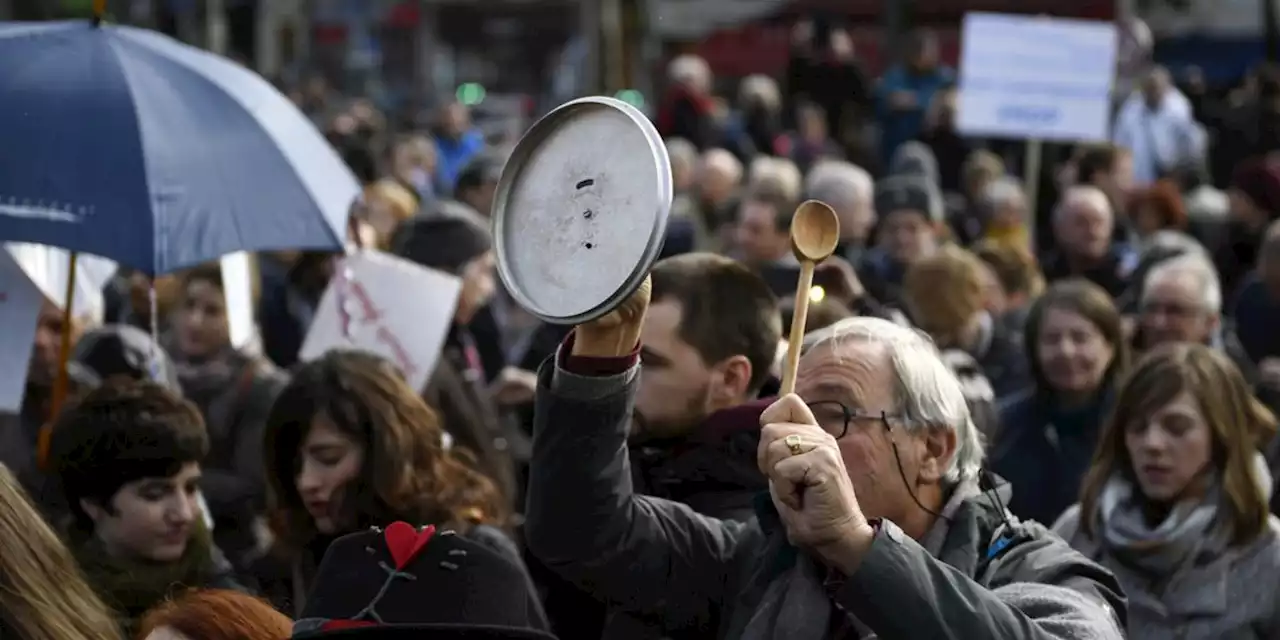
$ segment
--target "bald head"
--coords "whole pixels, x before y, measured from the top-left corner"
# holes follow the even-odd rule
[[[1114,216],[1110,201],[1102,190],[1092,186],[1078,185],[1067,188],[1054,212],[1053,221],[1055,238],[1063,251],[1073,258],[1087,262],[1101,260],[1109,252],[1114,224]]]
[[[714,203],[719,203],[731,196],[740,185],[743,179],[744,170],[742,165],[733,154],[723,149],[710,149],[703,154],[699,165],[697,179],[699,189],[704,199]]]

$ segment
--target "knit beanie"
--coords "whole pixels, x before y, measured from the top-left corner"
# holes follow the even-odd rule
[[[939,185],[940,172],[937,159],[931,148],[919,141],[911,141],[903,144],[895,151],[891,160],[889,175],[894,176],[915,176],[923,179],[935,187]]]
[[[393,233],[389,248],[393,254],[423,266],[458,275],[468,263],[492,249],[492,240],[489,230],[469,218],[451,216],[418,216],[402,222]]]
[[[907,175],[896,175],[878,182],[876,187],[875,204],[877,215],[883,218],[896,211],[918,211],[934,222],[943,221],[943,206],[941,196],[936,186],[923,177]]]

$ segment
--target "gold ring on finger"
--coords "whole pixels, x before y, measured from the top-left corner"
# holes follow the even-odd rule
[[[789,449],[792,456],[794,456],[803,454],[804,452],[802,445],[802,438],[797,434],[790,434],[784,440],[784,442]]]

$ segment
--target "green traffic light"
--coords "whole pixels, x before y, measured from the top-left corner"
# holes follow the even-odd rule
[[[456,97],[459,102],[468,106],[474,106],[480,104],[485,99],[486,93],[485,89],[479,83],[464,83],[457,88]]]

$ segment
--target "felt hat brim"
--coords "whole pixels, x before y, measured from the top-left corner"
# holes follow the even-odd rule
[[[354,628],[324,632],[320,631],[310,631],[293,635],[294,640],[384,640],[417,639],[434,640],[557,640],[556,636],[536,630],[509,627],[478,625],[387,625],[383,626]]]

